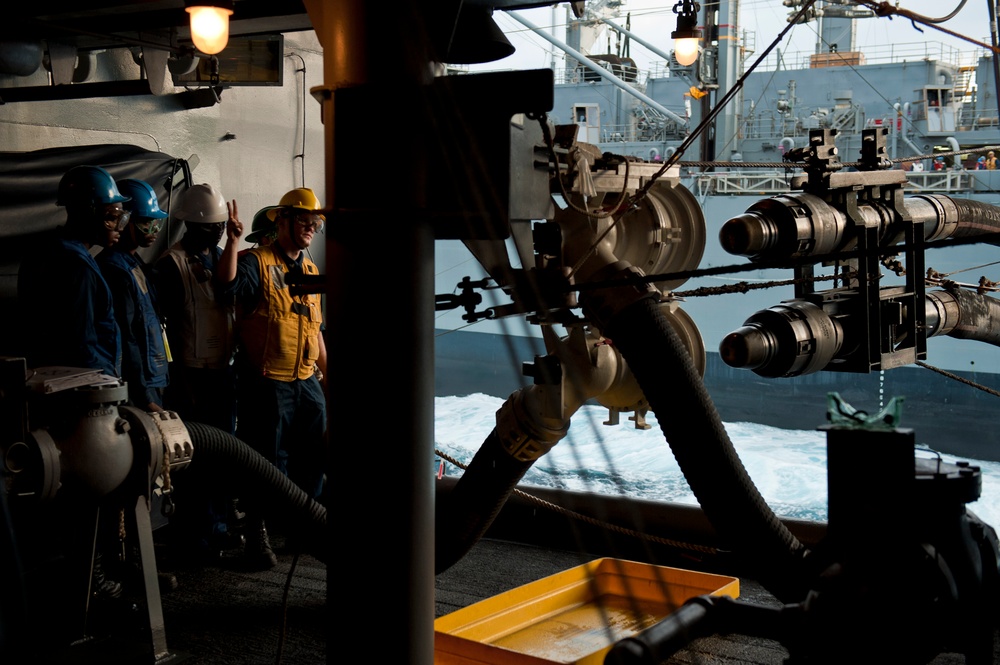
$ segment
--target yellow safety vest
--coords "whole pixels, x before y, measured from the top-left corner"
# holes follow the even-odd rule
[[[261,283],[260,297],[255,308],[243,317],[240,324],[239,337],[252,364],[267,378],[288,382],[298,379],[307,379],[313,375],[319,354],[319,337],[322,318],[319,294],[309,294],[292,296],[284,277],[289,271],[285,260],[277,254],[276,245],[249,250],[258,260]],[[303,274],[318,275],[318,267],[306,257],[302,259]]]

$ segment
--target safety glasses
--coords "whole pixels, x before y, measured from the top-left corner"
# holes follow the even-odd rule
[[[103,221],[105,228],[112,231],[122,231],[128,223],[130,218],[131,212],[121,209],[110,209],[105,211]]]
[[[155,235],[163,228],[163,219],[145,218],[139,218],[132,222],[136,229],[141,233],[147,235]]]
[[[303,215],[301,214],[294,217],[296,224],[305,229],[311,230],[314,232],[321,232],[324,227],[324,222],[318,215]]]

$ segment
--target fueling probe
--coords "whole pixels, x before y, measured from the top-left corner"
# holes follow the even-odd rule
[[[741,215],[726,222],[719,233],[723,249],[757,263],[795,262],[795,297],[749,316],[742,327],[728,334],[720,344],[720,357],[732,367],[749,369],[765,377],[791,377],[825,370],[864,373],[910,364],[926,358],[926,338],[947,335],[998,344],[999,307],[995,298],[946,284],[942,290],[926,291],[925,243],[948,240],[999,243],[1000,208],[984,203],[937,194],[904,195],[905,175],[885,158],[885,127],[865,130],[859,170],[844,172],[835,147],[836,130],[812,130],[806,156],[806,175],[793,179],[792,187],[804,191],[760,200]],[[836,266],[838,285],[828,290],[816,290],[813,279],[818,260]],[[882,286],[883,269],[903,277],[902,285]]]

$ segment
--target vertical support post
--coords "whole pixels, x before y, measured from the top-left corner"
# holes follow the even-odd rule
[[[433,663],[434,578],[433,395],[434,232],[425,211],[427,171],[423,132],[408,133],[406,139],[376,132],[371,123],[349,126],[346,116],[357,117],[359,99],[376,102],[365,109],[373,117],[386,111],[410,119],[419,130],[428,112],[423,93],[431,70],[421,3],[409,0],[387,7],[362,0],[306,0],[305,4],[324,50],[323,112],[326,144],[327,240],[327,333],[330,374],[328,384],[330,506],[340,506],[330,516],[331,539],[344,554],[344,569],[331,569],[328,579],[329,604],[349,604],[351,643],[377,651],[379,661],[425,665]],[[331,645],[330,663],[343,656],[335,653],[344,645]],[[380,108],[378,100],[385,100],[391,108]],[[359,461],[366,472],[355,473]]]
[[[724,95],[735,86],[741,71],[738,30],[740,5],[739,0],[722,0],[718,6],[718,18],[716,23],[718,50],[718,91]],[[716,150],[724,150],[723,154],[716,154],[716,159],[731,160],[732,154],[741,150],[739,140],[740,134],[737,124],[737,115],[742,109],[731,101],[716,120],[716,136],[733,143],[715,146]]]

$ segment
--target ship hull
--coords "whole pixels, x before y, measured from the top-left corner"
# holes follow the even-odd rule
[[[986,461],[1000,461],[1000,434],[987,416],[995,406],[996,396],[965,384],[919,367],[900,367],[884,373],[860,375],[828,372],[784,379],[769,379],[727,366],[716,352],[708,352],[704,379],[706,387],[723,422],[750,422],[793,430],[815,430],[827,422],[827,394],[836,392],[855,408],[870,413],[876,412],[892,397],[904,397],[901,427],[914,430],[918,444],[958,458]],[[435,392],[437,396],[465,395],[479,393],[504,398],[532,380],[521,375],[522,362],[529,362],[542,353],[540,339],[488,333],[439,331],[435,347],[436,359]],[[955,375],[996,391],[1000,389],[1000,375],[963,373]]]

